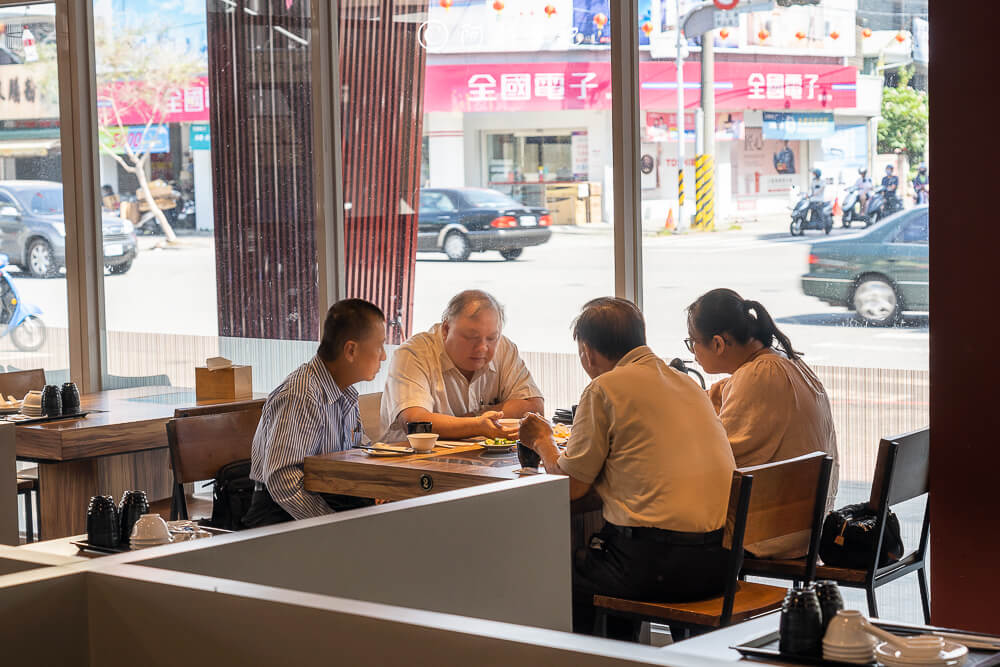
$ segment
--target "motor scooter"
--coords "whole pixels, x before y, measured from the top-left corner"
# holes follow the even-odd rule
[[[866,228],[876,223],[881,219],[901,209],[901,204],[896,197],[891,202],[887,196],[884,187],[880,186],[874,189],[869,195],[863,211],[861,209],[860,194],[856,186],[852,186],[845,197],[843,208],[842,224],[844,228],[849,228],[853,222],[863,222]]]
[[[46,339],[46,327],[40,316],[43,311],[38,306],[24,302],[21,297],[9,272],[9,257],[0,253],[0,337],[9,334],[15,347],[23,351],[34,351],[40,349]]]
[[[792,236],[803,235],[805,230],[822,230],[828,235],[833,227],[833,202],[823,202],[822,209],[822,214],[818,215],[812,211],[810,196],[804,192],[792,210],[792,219],[790,225],[790,232]]]

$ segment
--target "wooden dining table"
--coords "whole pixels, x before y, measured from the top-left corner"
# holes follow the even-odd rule
[[[462,443],[452,447],[436,446],[431,453],[400,456],[371,456],[358,449],[307,457],[304,461],[304,487],[309,491],[391,500],[400,500],[500,481],[516,479],[522,476],[547,473],[522,472],[515,448],[508,452],[492,453],[476,443]],[[571,521],[572,543],[574,547],[587,545],[590,535],[601,527],[603,521],[600,500],[593,493],[571,504]]]
[[[170,497],[173,483],[165,425],[177,409],[230,402],[225,400],[197,401],[193,390],[166,385],[105,391],[81,396],[81,411],[93,411],[83,417],[16,426],[15,451],[18,460],[37,462],[39,483],[39,525],[41,538],[46,540],[79,534],[86,531],[86,511],[90,498],[95,495],[111,495],[117,500],[125,490],[144,490],[151,502]]]

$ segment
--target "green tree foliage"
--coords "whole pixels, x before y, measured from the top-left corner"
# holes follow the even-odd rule
[[[896,88],[884,88],[882,100],[881,120],[878,129],[878,153],[893,153],[900,151],[907,154],[911,165],[922,161],[927,143],[929,114],[928,97],[926,92],[913,89],[908,86],[911,75],[909,70],[905,69],[900,71]]]

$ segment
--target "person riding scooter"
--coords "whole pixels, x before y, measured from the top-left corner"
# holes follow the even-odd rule
[[[926,204],[929,200],[929,181],[926,164],[921,163],[918,168],[918,172],[912,183],[914,191],[914,200],[916,204]]]
[[[901,203],[898,198],[898,189],[899,181],[898,177],[894,175],[894,169],[892,165],[886,165],[886,175],[882,180],[881,184],[884,189],[885,195],[885,209],[882,218],[902,208]]]
[[[822,220],[824,216],[823,209],[825,201],[825,185],[821,177],[822,173],[820,169],[814,168],[812,171],[813,178],[810,182],[810,222],[814,222],[818,220]]]
[[[874,188],[873,181],[867,176],[867,168],[863,167],[858,170],[859,176],[855,184],[858,191],[858,196],[860,204],[860,210],[862,214],[866,211],[867,204],[870,194]]]

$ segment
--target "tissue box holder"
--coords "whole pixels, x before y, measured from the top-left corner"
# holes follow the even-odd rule
[[[195,367],[196,398],[198,401],[207,400],[244,400],[253,398],[252,387],[252,367],[244,365],[235,365],[229,368],[210,370],[206,367]]]

